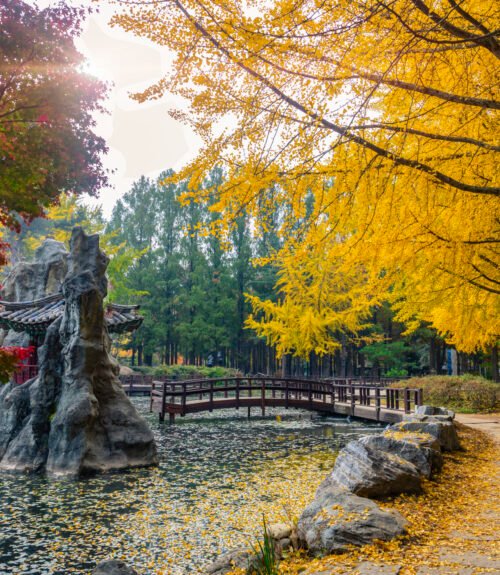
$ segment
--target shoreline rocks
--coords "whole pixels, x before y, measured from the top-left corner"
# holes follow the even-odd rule
[[[118,560],[107,560],[98,564],[94,570],[92,571],[92,575],[138,575],[137,572],[122,561]]]
[[[447,409],[421,405],[414,414],[405,416],[404,421],[394,424],[379,435],[364,436],[350,443],[341,450],[331,473],[319,488],[312,503],[305,509],[299,520],[299,538],[312,555],[321,555],[341,552],[349,545],[361,546],[376,539],[389,540],[401,535],[405,532],[406,521],[399,513],[382,510],[370,498],[377,498],[404,493],[418,493],[421,489],[421,477],[429,478],[441,469],[443,462],[441,450],[452,450],[460,448],[453,420],[455,414]]]
[[[395,510],[383,510],[371,499],[406,493],[419,493],[422,478],[428,479],[441,470],[443,463],[442,450],[451,450],[459,448],[458,436],[453,421],[455,414],[447,409],[421,405],[414,414],[404,416],[404,420],[389,427],[379,435],[367,435],[349,443],[340,451],[332,471],[318,488],[314,499],[301,514],[296,527],[283,523],[269,525],[267,532],[274,542],[277,559],[281,559],[289,549],[306,548],[311,555],[319,556],[347,551],[350,546],[361,546],[377,540],[388,541],[406,533],[407,520]],[[236,567],[246,569],[249,574],[258,560],[258,556],[244,548],[236,548],[222,555],[205,570],[210,575],[223,575]]]
[[[303,512],[298,523],[298,536],[312,555],[318,556],[346,551],[350,545],[360,546],[371,542],[375,539],[387,541],[406,533],[406,520],[396,511],[388,511],[380,509],[371,499],[359,497],[329,478],[319,487],[314,500]]]
[[[403,493],[417,493],[421,491],[421,484],[419,472],[413,463],[396,454],[358,440],[350,442],[345,448],[341,450],[336,460],[331,476],[332,481],[354,494],[363,497],[375,498]]]

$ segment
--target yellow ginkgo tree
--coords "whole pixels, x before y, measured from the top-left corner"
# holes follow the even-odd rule
[[[243,209],[266,229],[261,202],[270,200],[265,190],[273,189],[272,201],[291,206],[279,231],[285,242],[275,261],[281,266],[280,297],[278,304],[251,299],[257,314],[249,324],[275,344],[281,353],[327,352],[335,330],[358,333],[372,306],[388,298],[411,331],[424,320],[459,349],[467,352],[495,347],[500,330],[499,299],[500,292],[498,159],[499,7],[493,0],[234,0],[156,0],[123,2],[113,23],[172,50],[177,55],[170,75],[134,97],[140,101],[159,98],[168,90],[185,98],[189,109],[172,111],[175,117],[189,122],[203,138],[204,148],[175,178],[190,178],[191,194],[199,197],[199,183],[214,164],[224,165],[229,178],[219,187],[213,209],[223,213],[227,227]]]

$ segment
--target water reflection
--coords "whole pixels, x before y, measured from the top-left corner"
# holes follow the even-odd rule
[[[246,412],[229,411],[194,415],[178,420],[175,426],[161,425],[147,412],[148,399],[134,399],[138,407],[150,421],[159,447],[161,463],[159,469],[145,469],[75,481],[51,481],[38,477],[0,476],[0,575],[44,575],[87,574],[101,559],[113,557],[127,560],[142,574],[198,572],[205,563],[227,548],[251,540],[261,529],[262,512],[268,517],[297,515],[312,496],[316,487],[333,463],[336,451],[347,442],[361,433],[379,431],[378,427],[357,422],[347,423],[345,418],[319,417],[295,410],[271,409],[266,418],[254,417],[247,419]]]

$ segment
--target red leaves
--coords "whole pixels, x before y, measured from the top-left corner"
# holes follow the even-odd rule
[[[0,347],[0,353],[10,355],[15,358],[17,362],[20,362],[31,357],[35,351],[36,348],[33,346],[26,347],[14,346],[10,346],[8,347]]]
[[[12,374],[16,371],[18,364],[33,356],[36,350],[34,346],[25,347],[13,346],[8,347],[0,347],[0,383],[7,383]]]

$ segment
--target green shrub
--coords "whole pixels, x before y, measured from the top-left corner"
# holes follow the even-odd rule
[[[148,372],[154,376],[166,376],[173,379],[180,380],[206,378],[213,378],[234,377],[241,374],[238,370],[218,366],[216,367],[195,366],[187,365],[175,365],[169,366],[165,365],[161,365],[153,368],[148,368],[152,370]]]
[[[480,376],[466,374],[459,376],[445,376],[441,375],[421,377],[415,377],[394,383],[391,387],[423,388],[423,400],[425,404],[446,407],[460,413],[491,413],[500,409],[500,384],[492,382]]]

